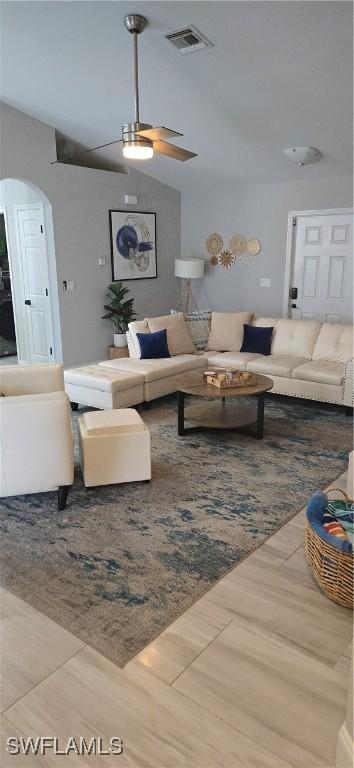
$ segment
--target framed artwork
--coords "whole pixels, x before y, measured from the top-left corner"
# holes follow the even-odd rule
[[[147,212],[136,212],[109,210],[110,222],[112,276],[113,282],[118,281],[153,278],[157,278],[156,239],[156,214]]]

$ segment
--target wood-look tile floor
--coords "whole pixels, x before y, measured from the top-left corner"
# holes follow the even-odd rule
[[[303,510],[215,586],[122,669],[120,669],[51,620],[5,590],[1,593],[2,624],[1,651],[1,768],[16,766],[126,766],[160,768],[329,768],[333,767],[337,734],[344,719],[352,638],[352,614],[325,598],[318,589],[305,562],[303,543],[305,514]],[[102,736],[105,745],[111,736],[122,737],[124,748],[122,756],[55,756],[50,749],[45,756],[10,756],[5,748],[7,737],[56,736],[62,748],[70,737]],[[335,483],[345,487],[345,474]]]

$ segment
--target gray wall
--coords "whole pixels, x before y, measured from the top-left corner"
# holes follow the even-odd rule
[[[305,178],[301,181],[251,186],[233,186],[214,189],[192,189],[182,195],[182,253],[185,257],[200,256],[207,259],[205,278],[199,282],[197,291],[200,308],[211,308],[219,311],[252,309],[256,314],[282,316],[282,308],[288,212],[292,210],[301,210],[352,207],[352,179],[350,175],[318,180],[306,180],[306,167],[298,170]],[[219,267],[211,268],[204,241],[211,232],[220,232],[227,248],[230,236],[235,233],[244,234],[247,238],[254,237],[262,242],[262,254],[253,258],[250,267],[240,264],[227,271]],[[260,287],[261,277],[271,278],[271,288]]]
[[[106,345],[111,343],[113,330],[108,322],[101,319],[106,288],[111,281],[108,209],[133,209],[123,204],[124,194],[136,194],[140,200],[136,209],[157,212],[157,257],[158,279],[126,282],[135,300],[136,311],[139,317],[166,313],[175,305],[179,282],[173,277],[174,261],[180,254],[180,192],[134,170],[127,174],[115,173],[65,165],[50,165],[55,158],[55,134],[54,129],[6,105],[1,106],[1,178],[15,178],[29,181],[40,188],[52,205],[64,365],[73,365],[103,358],[106,354]],[[72,280],[75,284],[74,292],[62,292],[62,280]],[[98,266],[98,258],[107,258],[104,267]]]

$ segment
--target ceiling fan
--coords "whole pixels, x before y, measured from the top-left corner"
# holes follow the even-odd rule
[[[87,150],[80,154],[85,154],[118,143],[123,143],[123,156],[128,159],[135,159],[139,160],[152,158],[155,152],[181,161],[185,161],[197,156],[195,153],[169,143],[165,139],[184,135],[163,126],[155,127],[149,124],[140,122],[139,109],[138,51],[138,35],[142,33],[149,22],[144,16],[137,14],[129,14],[124,19],[125,28],[134,36],[134,80],[135,94],[134,98],[135,110],[135,122],[124,123],[122,127],[122,138]]]
[[[152,157],[154,152],[165,155],[181,161],[185,161],[196,156],[196,154],[176,146],[165,141],[165,139],[183,135],[183,134],[165,127],[153,127],[152,125],[140,122],[139,115],[139,94],[138,71],[138,35],[142,33],[148,24],[147,20],[144,16],[136,14],[130,14],[125,17],[124,22],[125,27],[134,36],[134,73],[135,95],[135,121],[122,126],[123,155],[128,158],[140,159]]]

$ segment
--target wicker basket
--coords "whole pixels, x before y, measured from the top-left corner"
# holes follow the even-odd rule
[[[313,571],[314,576],[317,583],[323,592],[331,599],[342,606],[353,609],[353,553],[342,552],[322,539],[307,520],[305,532],[305,548],[307,560]],[[336,491],[342,493],[347,502],[351,502],[346,493],[340,489],[332,488],[331,491]]]
[[[234,389],[240,387],[249,387],[257,385],[257,377],[253,375],[248,373],[248,379],[246,380],[242,377],[245,372],[232,371],[232,378],[220,379],[220,373],[224,373],[224,369],[223,371],[216,372],[216,375],[208,374],[210,375],[204,375],[208,384],[210,384],[220,389]],[[240,374],[240,378],[238,380],[235,376],[236,372]]]

